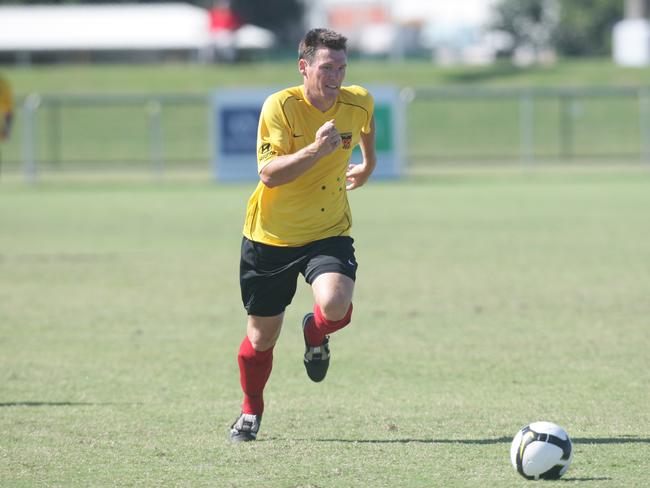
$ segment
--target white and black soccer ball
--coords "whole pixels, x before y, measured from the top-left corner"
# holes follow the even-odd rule
[[[557,479],[566,473],[572,461],[573,455],[572,443],[566,431],[558,425],[550,422],[541,421],[532,423],[522,428],[515,436],[511,445],[510,456],[513,467],[525,478],[531,480],[548,479]]]

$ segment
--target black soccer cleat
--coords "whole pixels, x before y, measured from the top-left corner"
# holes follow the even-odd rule
[[[233,424],[231,427],[230,436],[230,441],[234,443],[252,441],[256,440],[261,421],[261,415],[247,414],[242,413]]]
[[[307,374],[312,381],[319,382],[323,380],[326,376],[330,361],[329,336],[325,336],[323,343],[319,346],[314,347],[309,345],[305,336],[305,346],[304,363]],[[303,329],[303,337],[305,328],[308,322],[313,319],[314,315],[313,313],[309,313],[304,316],[302,323]]]

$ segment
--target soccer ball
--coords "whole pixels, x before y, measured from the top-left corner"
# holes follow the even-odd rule
[[[550,422],[541,421],[532,423],[522,428],[515,436],[511,445],[510,456],[513,467],[525,478],[530,480],[549,479],[559,479],[568,469],[573,458],[572,444],[567,432],[559,426]]]

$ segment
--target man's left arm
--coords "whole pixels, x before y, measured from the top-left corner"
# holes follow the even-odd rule
[[[363,159],[362,163],[358,164],[349,164],[346,176],[347,181],[346,190],[353,190],[364,185],[371,175],[375,168],[377,159],[375,144],[375,121],[373,116],[370,123],[370,131],[366,133],[361,132],[360,143],[359,143]]]

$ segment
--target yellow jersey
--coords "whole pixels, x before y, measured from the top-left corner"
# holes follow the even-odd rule
[[[303,85],[285,89],[268,97],[263,105],[258,127],[257,146],[258,172],[277,156],[295,153],[313,142],[317,131],[325,122],[334,119],[336,128],[341,135],[342,143],[335,151],[319,160],[314,166],[291,182],[270,189],[260,181],[248,202],[243,234],[250,240],[276,246],[300,246],[326,237],[349,235],[352,222],[351,213],[346,192],[346,173],[353,148],[359,143],[362,133],[370,133],[374,105],[373,98],[367,90],[359,86],[342,87],[336,102],[327,112],[322,112],[311,104],[304,95]]]

